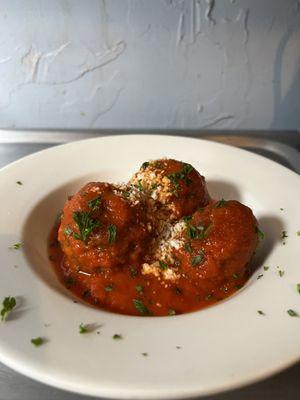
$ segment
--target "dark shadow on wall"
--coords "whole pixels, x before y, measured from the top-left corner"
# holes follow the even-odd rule
[[[273,79],[274,89],[273,93],[274,99],[274,109],[273,120],[270,127],[272,129],[300,129],[300,103],[299,99],[300,87],[300,48],[299,51],[299,56],[297,64],[297,71],[286,95],[283,99],[281,90],[283,69],[283,59],[285,50],[291,36],[300,30],[300,24],[298,18],[291,27],[291,28],[287,30],[281,39],[276,54]],[[291,127],[291,118],[293,122]]]

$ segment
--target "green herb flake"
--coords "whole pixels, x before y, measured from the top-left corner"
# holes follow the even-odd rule
[[[209,234],[212,228],[213,224],[211,223],[206,227],[205,227],[202,225],[195,226],[191,224],[190,223],[191,217],[184,217],[183,219],[186,225],[187,232],[186,230],[187,237],[189,237],[191,239],[205,239]]]
[[[264,271],[270,270],[269,269],[269,267],[267,266],[265,266],[263,267]]]
[[[32,344],[37,347],[41,346],[44,342],[44,339],[41,337],[35,337],[37,338],[32,338],[31,341]]]
[[[161,270],[165,270],[169,268],[168,267],[167,264],[160,260],[159,261],[159,266]]]
[[[105,291],[107,292],[111,292],[113,289],[113,284],[108,284],[110,285],[105,286]]]
[[[127,198],[130,196],[130,191],[122,191],[122,195]]]
[[[235,273],[233,273],[232,276],[234,279],[238,279],[238,275]]]
[[[141,300],[135,299],[132,300],[134,305],[139,312],[143,315],[150,315],[150,311],[148,309]]]
[[[266,315],[262,310],[258,310],[257,312],[260,316],[261,315],[265,316]]]
[[[257,280],[261,279],[263,276],[263,274],[259,274],[257,277]]]
[[[191,244],[188,242],[187,241],[184,245],[184,249],[189,253],[193,253],[192,252]]]
[[[227,202],[227,201],[222,198],[221,200],[216,203],[215,202],[214,208],[222,208],[222,207],[226,206]]]
[[[209,300],[214,296],[211,294],[207,294],[209,295],[205,296],[205,300],[207,301]]]
[[[141,169],[145,169],[149,166],[149,162],[144,162],[141,167]]]
[[[298,317],[299,315],[297,312],[291,309],[287,310],[288,315],[292,317]]]
[[[285,272],[282,270],[278,270],[278,274],[280,277],[284,277],[283,276]]]
[[[176,315],[176,311],[173,309],[169,309],[168,314],[169,316],[173,316]]]
[[[5,297],[2,303],[2,308],[0,313],[1,317],[1,320],[4,321],[9,313],[11,312],[16,305],[16,301],[15,297],[13,297],[7,296],[9,297]]]
[[[111,224],[108,227],[108,236],[109,234],[108,240],[109,244],[113,244],[114,243],[116,239],[117,229],[115,225]]]
[[[97,210],[98,209],[100,205],[102,200],[101,201],[101,196],[100,196],[96,197],[96,198],[89,201],[88,202],[88,207],[90,208],[92,212]]]
[[[205,255],[204,251],[202,249],[199,254],[192,258],[191,265],[194,267],[199,265],[204,261]]]
[[[80,334],[84,334],[90,332],[89,326],[90,325],[86,324],[81,323],[79,326],[79,332]]]
[[[68,236],[69,236],[73,234],[73,230],[69,227],[71,226],[67,226],[64,230],[64,234]]]
[[[123,339],[123,336],[120,334],[115,334],[111,337],[115,340],[119,340]]]
[[[141,192],[144,192],[144,188],[141,182],[143,181],[140,179],[138,180],[138,184],[134,186]]]
[[[138,293],[142,294],[144,289],[142,285],[136,285],[135,288]]]
[[[86,242],[89,237],[96,228],[100,226],[100,222],[96,220],[91,217],[91,214],[92,210],[89,212],[81,211],[77,211],[73,213],[73,218],[77,225],[79,230],[79,233],[73,233],[74,238],[80,240],[84,242]]]
[[[135,267],[130,267],[129,269],[130,275],[133,279],[134,278],[137,276],[138,272],[136,268]]]
[[[300,294],[300,284],[297,284],[296,287],[299,294]]]
[[[192,182],[192,181],[188,176],[194,169],[190,164],[184,163],[182,168],[178,171],[167,175],[168,179],[169,178],[173,185],[175,189],[176,192],[179,188],[180,187],[179,182],[181,180],[186,184],[184,185],[189,186]]]
[[[281,211],[285,210],[283,209],[285,208],[280,208]]]
[[[22,185],[24,184],[20,181],[17,181],[16,184],[21,186]]]
[[[13,250],[17,250],[21,248],[22,247],[22,243],[20,242],[18,243],[16,243],[9,247],[9,249]]]
[[[255,232],[257,235],[259,239],[259,240],[263,240],[265,238],[265,234],[256,226],[255,228]]]
[[[147,357],[149,354],[146,352],[142,352],[144,353],[140,353],[145,357]]]
[[[300,230],[297,231],[297,236],[300,236]]]
[[[69,287],[73,286],[75,283],[75,279],[72,277],[70,276],[66,278],[64,282],[65,282],[66,286]]]
[[[181,346],[176,346],[176,349],[181,349]]]

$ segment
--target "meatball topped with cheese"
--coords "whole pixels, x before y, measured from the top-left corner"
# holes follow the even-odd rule
[[[141,261],[151,238],[151,223],[146,219],[145,206],[141,201],[132,202],[116,187],[107,183],[91,182],[86,185],[65,204],[59,230],[58,237],[62,250],[72,271],[91,274],[103,269],[109,269],[125,265],[134,265]]]
[[[223,298],[227,291],[231,292],[239,286],[243,285],[249,276],[248,265],[258,244],[257,227],[257,222],[250,208],[236,201],[228,201],[223,200],[213,202],[209,205],[178,222],[172,227],[167,239],[162,240],[151,263],[144,263],[142,272],[146,275],[162,276],[164,285],[182,287],[190,286],[190,293],[195,292],[202,300],[209,296],[217,296],[217,298]]]
[[[183,162],[171,159],[160,159],[143,163],[140,169],[131,179],[129,183],[134,187],[137,188],[152,200],[152,209],[157,219],[172,220],[177,220],[186,215],[192,214],[198,207],[202,207],[208,204],[209,200],[209,196],[206,189],[205,180],[191,165]]]

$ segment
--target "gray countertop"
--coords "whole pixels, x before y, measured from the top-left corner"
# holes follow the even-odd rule
[[[268,157],[288,167],[296,172],[300,173],[300,134],[296,132],[243,132],[242,136],[239,132],[232,133],[220,132],[207,132],[187,131],[184,135],[204,138],[229,144],[249,150]],[[129,132],[103,131],[93,132],[39,131],[0,131],[0,167],[31,153],[50,147],[54,145],[84,138],[119,133],[127,133]],[[266,380],[241,389],[203,398],[208,400],[269,399],[276,400],[283,399],[287,400],[300,398],[300,362],[292,367]],[[70,393],[44,385],[21,375],[0,363],[0,400],[82,400],[90,398],[85,396]],[[175,134],[184,134],[179,131]],[[155,133],[163,133],[156,131]]]

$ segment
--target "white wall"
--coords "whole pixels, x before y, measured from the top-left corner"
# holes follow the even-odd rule
[[[300,129],[300,1],[290,0],[160,0],[129,1],[63,0],[1,0],[0,5],[0,127],[152,128],[187,128]]]

